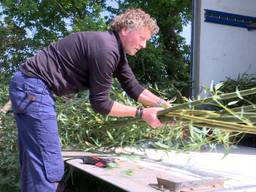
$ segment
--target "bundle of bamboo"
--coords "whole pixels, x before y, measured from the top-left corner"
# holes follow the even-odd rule
[[[224,94],[219,95],[215,94],[211,97],[206,98],[201,100],[189,101],[183,104],[178,104],[164,110],[158,112],[158,116],[161,121],[165,122],[172,121],[181,122],[185,125],[191,124],[196,127],[216,128],[223,129],[228,131],[233,132],[249,133],[256,134],[256,105],[248,101],[249,105],[232,108],[228,107],[228,106],[236,103],[240,100],[245,100],[244,96],[256,94],[256,88],[250,88],[252,89],[241,90],[243,91],[236,90],[235,92]],[[216,111],[203,110],[198,107],[206,104],[212,105],[220,109]],[[235,101],[231,101],[228,105],[224,105],[221,101],[235,99]]]

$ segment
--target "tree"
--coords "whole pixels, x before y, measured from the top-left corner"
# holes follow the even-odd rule
[[[135,57],[128,58],[138,78],[143,82],[151,85],[156,84],[162,89],[173,90],[169,88],[173,85],[182,91],[187,85],[189,80],[190,48],[185,42],[184,38],[180,36],[183,26],[189,22],[191,18],[191,0],[161,0],[157,1],[151,0],[144,1],[140,0],[132,0],[116,1],[119,5],[118,9],[112,8],[106,0],[78,0],[74,1],[66,0],[61,1],[39,0],[25,0],[21,1],[3,0],[1,3],[2,11],[1,16],[3,20],[0,24],[0,56],[1,68],[5,75],[10,76],[16,69],[19,63],[21,63],[28,57],[32,55],[39,49],[48,45],[52,42],[74,31],[91,30],[106,30],[110,17],[121,12],[125,9],[131,7],[141,8],[156,18],[160,29],[160,33],[152,39],[151,43],[148,44],[148,48],[142,51]],[[101,15],[106,9],[108,4],[109,17]]]
[[[46,46],[60,38],[74,31],[89,30],[105,30],[106,26],[104,19],[101,15],[101,13],[105,5],[105,0],[78,0],[74,1],[66,0],[61,1],[39,0],[25,0],[21,1],[3,0],[0,4],[2,8],[1,16],[2,20],[0,24],[0,46],[1,53],[0,53],[2,72],[12,74],[16,69],[19,63],[23,62],[28,57],[34,54],[39,49]]]

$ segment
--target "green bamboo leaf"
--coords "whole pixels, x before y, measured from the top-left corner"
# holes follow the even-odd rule
[[[210,88],[210,92],[214,92],[214,81],[211,81]]]
[[[212,98],[214,101],[219,100],[222,98],[218,95],[213,95]]]
[[[237,97],[241,99],[242,101],[244,99],[240,93],[239,89],[237,87],[236,90]]]
[[[111,141],[115,141],[113,137],[109,131],[107,129],[107,132],[106,130],[107,134]]]
[[[117,167],[117,163],[113,162],[109,163],[107,163],[107,168],[112,169],[112,168],[116,168]]]
[[[189,100],[189,98],[183,96],[182,99],[186,102],[190,101]]]
[[[219,82],[221,83],[216,84],[214,88],[216,89],[214,90],[218,90],[223,86],[224,82]]]
[[[240,101],[232,101],[227,104],[229,106],[239,103],[238,102]]]
[[[159,142],[155,142],[154,144],[158,147],[162,148],[163,149],[169,149],[170,147],[169,146]]]
[[[127,169],[127,170],[122,171],[122,173],[128,176],[133,176],[133,171],[131,169]]]
[[[171,103],[172,103],[176,101],[177,97],[174,97],[169,100],[167,101]]]

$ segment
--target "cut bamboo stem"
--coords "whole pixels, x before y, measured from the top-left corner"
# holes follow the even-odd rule
[[[256,88],[250,88],[252,89],[248,89],[239,91],[239,96],[237,92],[228,93],[217,96],[209,97],[204,99],[198,100],[193,101],[178,105],[168,108],[158,112],[158,116],[167,114],[168,113],[179,109],[190,108],[197,105],[202,104],[208,103],[210,102],[214,102],[216,99],[220,101],[223,100],[230,99],[242,96],[253,95],[251,94],[256,94]]]

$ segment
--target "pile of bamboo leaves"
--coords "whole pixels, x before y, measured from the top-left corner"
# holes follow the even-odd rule
[[[223,94],[214,94],[210,97],[193,101],[187,101],[186,103],[174,105],[174,106],[161,111],[158,114],[159,119],[164,122],[174,121],[178,124],[188,125],[192,125],[196,127],[217,128],[228,131],[233,132],[249,133],[256,134],[256,105],[249,101],[247,101],[248,105],[237,107],[232,107],[241,100],[247,100],[243,97],[250,95],[256,94],[256,88],[253,88],[240,91],[237,89],[235,92]],[[213,106],[219,110],[206,110],[202,109],[204,105],[209,105]],[[231,102],[224,104],[226,100]]]

